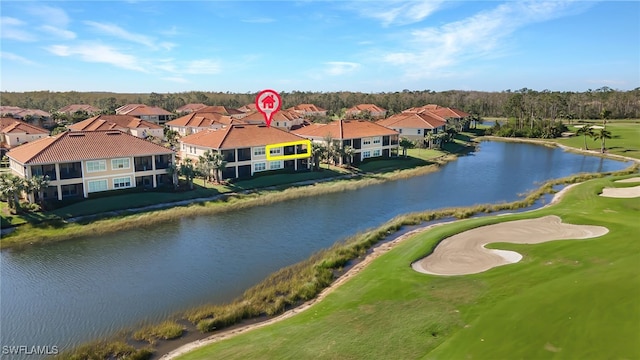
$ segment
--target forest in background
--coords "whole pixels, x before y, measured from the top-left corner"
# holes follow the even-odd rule
[[[357,104],[372,103],[387,109],[390,115],[409,108],[432,104],[459,109],[483,117],[506,117],[538,119],[599,119],[604,109],[609,113],[609,119],[640,118],[640,88],[627,91],[615,90],[605,86],[594,90],[590,89],[584,92],[562,92],[546,90],[540,91],[525,88],[498,92],[467,91],[457,90],[439,92],[428,90],[379,93],[342,92],[309,92],[297,91],[280,93],[285,108],[304,103],[311,103],[328,110],[328,116],[342,115],[344,110]],[[102,109],[104,113],[113,113],[116,108],[129,103],[140,103],[160,107],[172,112],[176,109],[188,103],[203,103],[209,105],[219,105],[235,108],[255,102],[256,93],[209,92],[197,91],[174,93],[137,93],[32,91],[34,92],[0,92],[0,105],[42,110],[52,113],[69,104],[89,104]]]

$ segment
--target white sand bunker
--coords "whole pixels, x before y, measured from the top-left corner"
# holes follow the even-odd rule
[[[640,197],[640,184],[639,186],[624,188],[604,188],[600,196],[614,198],[633,198]],[[617,183],[629,183],[640,182],[640,177],[631,178],[622,180],[615,181]]]
[[[550,241],[566,239],[584,239],[602,236],[608,232],[607,228],[598,226],[563,224],[558,216],[546,216],[538,219],[520,220],[485,226],[466,231],[443,240],[430,255],[413,263],[412,268],[419,272],[435,275],[462,275],[478,273],[488,270],[494,267],[519,262],[523,256],[516,252],[503,250],[495,250],[483,248],[486,244],[498,242],[505,242],[521,244],[535,244]]]

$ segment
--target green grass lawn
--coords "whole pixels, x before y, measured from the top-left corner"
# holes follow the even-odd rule
[[[613,138],[605,141],[605,143],[608,154],[609,153],[640,159],[640,122],[628,121],[622,121],[612,120],[607,123],[606,127],[611,133]],[[577,148],[584,148],[584,136],[575,136],[570,138],[564,138],[554,139],[557,143]],[[600,142],[587,137],[587,149],[600,151]],[[577,130],[573,125],[568,125],[570,131],[574,132]],[[601,125],[600,121],[593,121],[593,125]]]
[[[44,220],[55,218],[66,218],[91,215],[114,211],[138,208],[156,204],[168,203],[177,201],[211,197],[219,194],[271,187],[285,187],[289,184],[326,179],[353,173],[349,170],[344,168],[322,164],[321,171],[310,172],[267,174],[249,179],[237,181],[224,185],[206,183],[200,178],[194,179],[194,190],[181,192],[167,192],[153,191],[115,195],[85,200],[42,214],[36,214],[10,215],[4,208],[0,208],[0,217],[3,227],[28,223],[36,224]],[[422,149],[410,149],[407,158],[375,160],[362,164],[361,171],[368,172],[387,172],[431,164],[428,160],[444,155],[442,151]],[[451,148],[452,153],[458,148]],[[7,203],[1,203],[5,208]]]
[[[562,202],[551,207],[527,213],[465,220],[436,228],[407,240],[373,262],[366,269],[311,308],[287,320],[193,351],[179,359],[207,359],[214,358],[237,359],[255,358],[286,359],[312,358],[317,359],[465,359],[535,359],[560,358],[583,359],[640,359],[640,264],[640,245],[638,241],[640,206],[638,199],[611,199],[597,196],[603,187],[624,186],[606,178],[589,181],[571,190]],[[420,274],[410,268],[410,263],[428,254],[441,239],[473,227],[517,219],[538,217],[551,214],[559,215],[566,223],[602,225],[611,231],[602,237],[587,240],[557,241],[535,245],[495,244],[490,247],[519,251],[524,257],[520,263],[499,267],[476,275],[443,277]]]

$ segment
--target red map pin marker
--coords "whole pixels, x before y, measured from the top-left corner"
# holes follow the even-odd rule
[[[277,92],[273,90],[268,89],[262,91],[257,95],[255,104],[257,109],[262,113],[265,118],[266,124],[269,128],[271,123],[273,114],[280,110],[282,102],[280,96]]]

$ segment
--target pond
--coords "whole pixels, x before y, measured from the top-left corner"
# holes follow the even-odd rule
[[[340,193],[299,199],[215,215],[181,219],[174,222],[97,237],[85,238],[17,251],[3,251],[0,255],[0,331],[2,345],[57,346],[62,350],[90,340],[111,335],[123,328],[129,328],[144,322],[158,322],[173,314],[204,303],[229,301],[276,270],[304,259],[313,253],[360,231],[375,227],[400,214],[447,207],[513,201],[545,181],[582,172],[601,172],[625,169],[628,163],[565,152],[560,149],[520,143],[483,142],[477,151],[445,165],[437,172]]]

